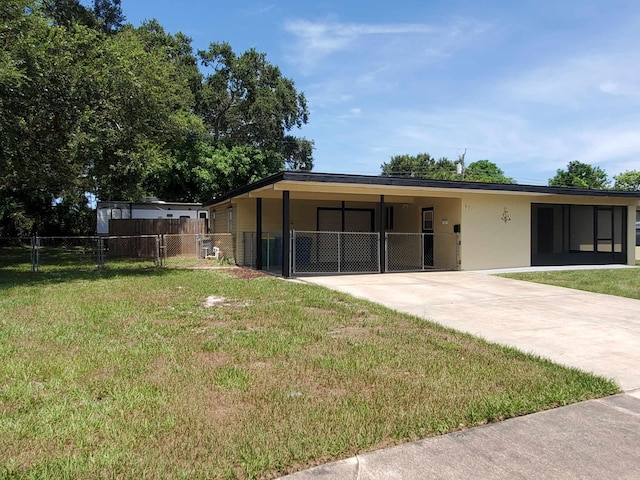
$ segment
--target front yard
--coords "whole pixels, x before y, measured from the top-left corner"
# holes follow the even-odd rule
[[[510,278],[576,289],[598,293],[608,294],[636,299],[640,299],[640,269],[636,268],[622,269],[577,270],[522,273],[500,275]]]
[[[247,275],[240,269],[198,270],[139,269],[98,272],[62,271],[34,274],[9,268],[0,269],[0,478],[269,478],[361,452],[617,392],[617,386],[610,381],[522,354],[324,288],[262,276]]]

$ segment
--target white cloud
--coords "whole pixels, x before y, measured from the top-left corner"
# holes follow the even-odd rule
[[[605,129],[600,129],[587,131],[576,134],[576,143],[581,145],[580,149],[582,154],[579,158],[586,163],[605,165],[613,163],[617,164],[620,159],[629,158],[640,159],[640,135],[637,134],[640,130],[640,122],[633,124],[626,124],[611,126]],[[623,163],[627,169],[632,167],[632,162],[635,166],[633,168],[638,169],[639,162],[629,160]],[[611,171],[610,174],[615,174],[620,173],[619,171]],[[615,168],[622,171],[617,165]]]
[[[426,55],[435,57],[446,55],[459,44],[471,41],[470,38],[486,30],[488,25],[473,21],[458,19],[447,25],[432,25],[420,23],[374,24],[348,23],[315,21],[296,19],[285,22],[284,29],[294,36],[296,40],[290,53],[289,60],[300,65],[303,70],[310,71],[320,67],[320,62],[329,56],[342,52],[357,50],[361,56],[368,58],[381,54],[395,61],[405,61],[414,58],[422,58]],[[363,58],[353,57],[352,61],[357,64]],[[381,39],[385,39],[382,45],[378,43]]]
[[[246,15],[250,15],[254,16],[259,15],[263,15],[272,11],[278,7],[274,4],[272,4],[263,2],[259,2],[247,8],[243,9],[243,11]]]
[[[640,54],[628,54],[604,53],[596,55],[590,54],[561,60],[549,65],[540,66],[522,74],[506,85],[506,91],[514,97],[524,100],[574,108],[581,108],[591,103],[604,100],[609,96],[622,97],[631,102],[640,102],[640,80],[633,66],[640,64]]]
[[[427,152],[436,157],[456,158],[467,148],[467,163],[486,158],[499,165],[507,175],[524,184],[546,184],[559,168],[565,168],[569,161],[576,160],[603,167],[611,177],[626,170],[638,169],[637,163],[629,159],[640,158],[640,117],[623,123],[616,123],[603,128],[590,124],[541,124],[528,118],[524,115],[497,110],[481,109],[451,108],[426,113],[416,110],[391,110],[377,111],[374,117],[362,115],[357,121],[349,124],[348,140],[351,144],[350,158],[357,159],[361,173],[377,174],[379,165],[393,155]],[[334,156],[331,150],[333,145],[318,145],[317,165],[320,170],[354,173],[354,162],[330,164]],[[344,134],[334,133],[335,138]],[[336,133],[342,128],[337,125]]]

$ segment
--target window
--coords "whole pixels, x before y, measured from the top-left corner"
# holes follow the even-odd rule
[[[626,263],[627,241],[627,206],[584,205],[532,204],[531,225],[531,235],[532,265],[554,265]]]
[[[233,229],[233,211],[232,207],[229,207],[228,212],[228,232],[231,233]]]
[[[594,208],[591,206],[580,206],[572,205],[570,208],[570,221],[569,225],[570,237],[570,250],[574,252],[595,252],[594,243]]]
[[[111,212],[111,218],[114,219],[121,219],[122,217],[122,210],[119,208],[113,208]]]
[[[422,217],[423,223],[423,231],[433,231],[434,227],[434,223],[433,221],[434,217],[434,213],[433,210],[423,210],[422,214],[423,218]]]
[[[202,219],[206,219],[207,217],[207,216],[206,212],[200,212],[199,214],[199,218]]]

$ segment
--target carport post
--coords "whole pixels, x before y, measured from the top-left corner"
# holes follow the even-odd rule
[[[386,213],[385,200],[384,195],[380,195],[380,217],[379,240],[379,256],[380,262],[379,269],[380,273],[385,273],[385,267],[386,261],[385,254],[386,226]]]
[[[255,241],[256,255],[256,270],[262,270],[262,210],[262,198],[256,198],[256,237]]]
[[[290,278],[290,199],[290,191],[283,191],[282,204],[282,278]]]

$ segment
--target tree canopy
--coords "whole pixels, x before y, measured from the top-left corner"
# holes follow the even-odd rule
[[[599,167],[595,167],[578,161],[570,161],[566,169],[558,169],[556,175],[548,181],[549,186],[562,187],[571,187],[589,189],[607,189],[610,183],[607,173]]]
[[[190,39],[181,33],[168,34],[155,19],[136,27],[127,23],[118,0],[93,0],[87,7],[78,0],[4,0],[0,4],[0,212],[0,235],[22,235],[32,233],[83,233],[88,231],[87,194],[102,200],[135,200],[150,195],[173,201],[205,201],[211,197],[286,168],[305,169],[313,168],[313,142],[290,133],[307,123],[309,114],[304,94],[263,54],[253,49],[237,55],[227,43],[212,43],[207,51],[193,52]],[[71,217],[82,219],[72,226]]]
[[[614,189],[619,190],[636,191],[640,191],[640,171],[636,170],[632,170],[630,171],[626,171],[620,174],[613,177],[615,182]]]
[[[516,183],[514,179],[506,176],[503,170],[494,163],[486,159],[484,160],[480,160],[470,163],[464,171],[463,179],[466,181],[476,182],[491,183],[514,184]]]
[[[470,164],[464,169],[462,157],[453,162],[445,157],[436,160],[427,153],[420,153],[416,155],[398,155],[391,157],[390,161],[381,165],[383,175],[442,180],[450,180],[492,183],[516,183],[513,179],[505,176],[504,172],[494,163],[488,160],[479,160]]]
[[[390,161],[381,165],[383,175],[445,180],[455,180],[457,176],[456,167],[456,163],[444,157],[437,159],[433,157],[428,153],[420,153],[416,155],[409,155],[407,154],[392,156]]]

